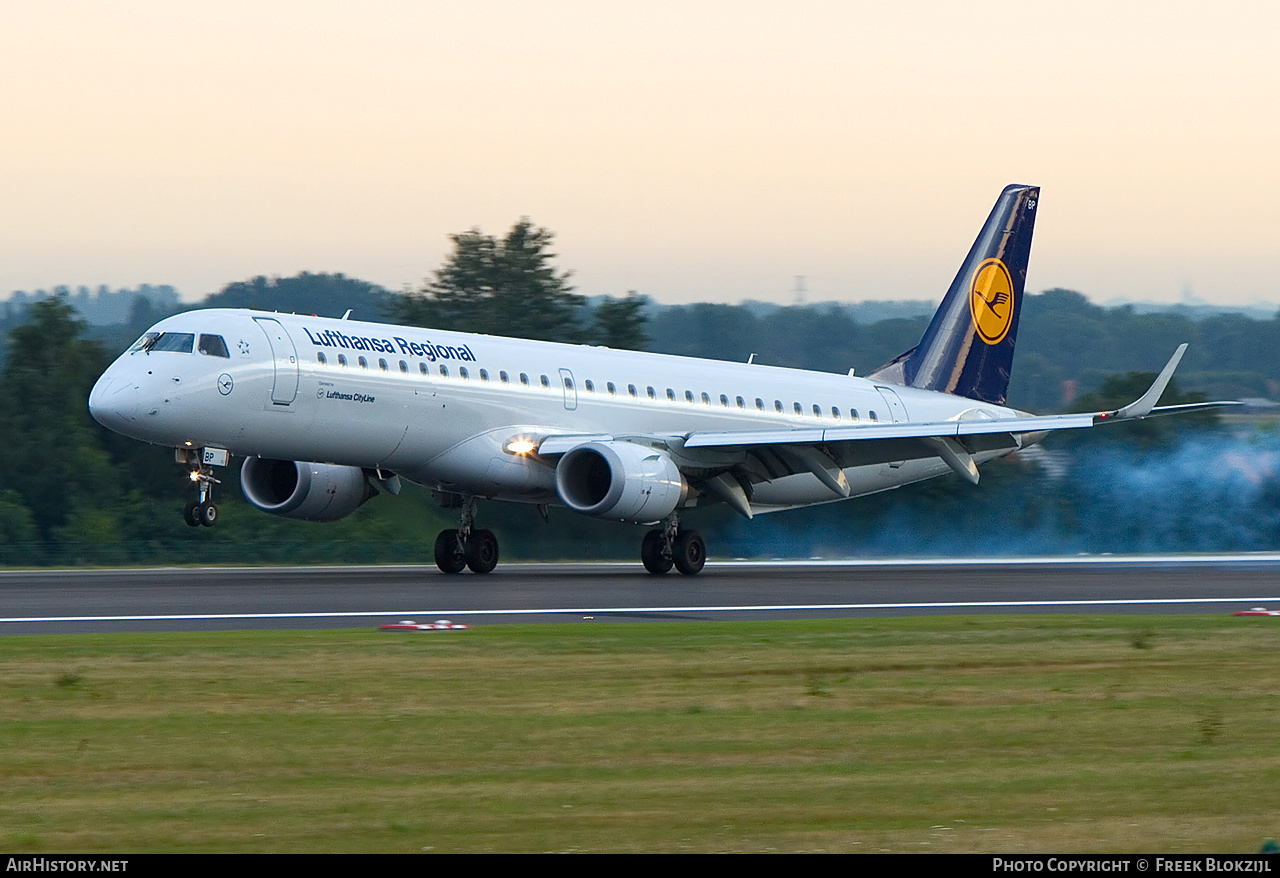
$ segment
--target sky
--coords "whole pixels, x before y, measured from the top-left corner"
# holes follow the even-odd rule
[[[228,0],[216,3],[50,1],[4,4],[0,19],[0,294],[55,286],[172,284],[190,301],[250,276],[332,271],[397,288],[420,285],[446,259],[452,234],[474,228],[500,236],[523,216],[555,233],[556,261],[584,295],[642,293],[662,302],[795,301],[799,276],[806,300],[940,299],[1002,186],[1016,182],[1043,186],[1027,289],[1072,288],[1101,303],[1115,298],[1175,302],[1187,292],[1218,305],[1280,300],[1280,4],[1257,2],[968,2],[587,2]]]

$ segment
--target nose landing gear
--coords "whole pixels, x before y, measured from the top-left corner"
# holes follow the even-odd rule
[[[216,523],[218,514],[217,506],[212,502],[213,484],[222,484],[213,476],[213,467],[200,462],[200,451],[186,451],[184,460],[180,459],[179,463],[185,463],[192,468],[190,472],[190,480],[198,485],[198,499],[187,503],[183,513],[184,520],[188,526],[195,527],[201,526],[212,527]],[[180,450],[180,455],[184,453]]]

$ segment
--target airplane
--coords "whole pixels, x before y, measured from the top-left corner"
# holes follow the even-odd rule
[[[127,436],[173,449],[198,491],[183,513],[188,526],[213,526],[215,469],[241,456],[240,483],[245,498],[261,511],[321,523],[341,519],[378,493],[398,494],[402,478],[432,488],[442,506],[459,510],[459,525],[437,535],[434,560],[443,573],[490,573],[498,563],[499,545],[492,531],[476,527],[477,500],[504,500],[535,506],[545,519],[552,504],[595,518],[648,525],[639,554],[648,572],[698,574],[708,557],[704,538],[679,524],[686,512],[721,503],[744,517],[867,495],[951,473],[977,484],[981,465],[1038,442],[1048,433],[1211,407],[1222,403],[1156,407],[1187,345],[1180,346],[1148,391],[1131,404],[1112,412],[1035,416],[1005,405],[1040,188],[1014,184],[1003,189],[918,345],[863,378],[847,375],[393,325],[239,309],[196,310],[165,318],[146,332],[103,373],[88,398],[91,415],[103,426]]]

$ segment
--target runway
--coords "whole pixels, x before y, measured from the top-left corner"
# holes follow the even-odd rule
[[[0,634],[221,630],[368,628],[412,618],[420,622],[444,618],[467,624],[673,620],[824,618],[982,613],[1227,613],[1259,606],[1280,609],[1280,555],[1176,556],[850,562],[712,562],[698,577],[650,576],[636,564],[505,564],[488,576],[443,576],[432,566],[273,568],[174,568],[119,570],[20,571],[0,573]]]

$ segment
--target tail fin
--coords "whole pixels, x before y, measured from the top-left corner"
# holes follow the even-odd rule
[[[1003,190],[919,344],[873,373],[868,377],[907,386],[953,394],[995,404],[1005,404],[1039,194],[1038,186],[1009,185]]]

